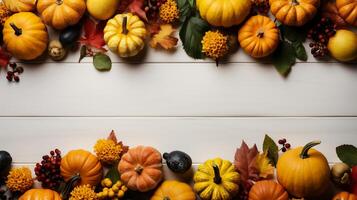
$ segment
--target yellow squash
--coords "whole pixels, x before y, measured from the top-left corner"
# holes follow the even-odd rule
[[[212,25],[217,26],[229,27],[240,24],[248,15],[250,13],[251,5],[251,0],[197,0],[196,3],[198,9],[202,18]]]
[[[277,178],[279,182],[288,192],[290,194],[298,198],[315,197],[321,195],[327,188],[328,184],[330,180],[330,169],[327,160],[323,154],[316,150],[311,148],[321,143],[319,141],[315,141],[310,143],[309,143],[303,147],[299,147],[288,151],[281,156],[278,161],[277,166]]]
[[[171,181],[167,181],[163,182],[161,186],[156,190],[154,194],[151,198],[150,200],[195,200],[196,196],[190,185],[178,181],[170,180]]]
[[[19,199],[20,200],[62,200],[59,194],[55,191],[47,189],[31,189],[24,193]]]
[[[87,5],[87,9],[90,15],[99,20],[106,20],[112,17],[115,13],[117,9],[119,4],[119,0],[87,0],[86,5]]]
[[[119,14],[114,17],[108,21],[106,26],[104,29],[104,39],[109,49],[113,52],[117,53],[121,57],[131,57],[136,55],[144,48],[146,35],[147,34],[144,22],[140,20],[138,16],[134,15],[131,13],[127,13],[125,14]]]
[[[6,20],[3,31],[3,37],[4,43],[8,51],[15,57],[19,59],[26,60],[32,60],[38,57],[43,54],[47,47],[48,39],[48,35],[47,30],[45,25],[38,16],[33,13],[29,12],[22,12],[20,13],[16,13]]]
[[[317,11],[320,4],[320,0],[269,0],[271,13],[276,17],[276,19],[283,23],[284,25],[293,26],[301,26],[305,24],[310,20],[313,18]]]
[[[26,12],[34,10],[36,5],[36,0],[2,0],[7,8],[11,11],[14,12]]]
[[[194,176],[194,189],[199,195],[202,200],[229,200],[233,197],[238,193],[239,189],[240,176],[238,172],[236,172],[234,166],[230,161],[224,160],[220,158],[215,158],[217,159],[208,160],[204,163],[199,166]]]
[[[336,5],[338,9],[338,11],[340,15],[345,21],[351,25],[356,26],[357,26],[357,0],[336,0]]]
[[[238,38],[239,42],[243,50],[253,57],[257,58],[264,57],[274,52],[277,47],[279,43],[279,31],[274,22],[269,18],[264,16],[256,15],[247,20],[240,30],[239,29]]]
[[[71,25],[77,24],[83,15],[86,10],[86,5],[85,0],[38,0],[37,6],[37,10],[45,23],[56,29],[63,29]]]

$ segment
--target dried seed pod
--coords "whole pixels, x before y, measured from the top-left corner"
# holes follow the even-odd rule
[[[340,185],[344,185],[349,184],[350,180],[350,176],[351,170],[349,166],[347,164],[343,163],[338,163],[334,165],[333,166],[331,169],[332,180],[337,184]]]
[[[58,40],[52,40],[49,45],[48,48],[48,53],[51,59],[55,61],[59,61],[64,59],[67,53],[67,51],[66,50]]]

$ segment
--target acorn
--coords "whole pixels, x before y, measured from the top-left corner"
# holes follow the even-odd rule
[[[181,151],[174,151],[170,153],[165,153],[164,152],[163,157],[166,161],[168,168],[172,171],[176,173],[180,173],[182,174],[186,172],[190,169],[192,165],[192,161],[191,157],[187,154]]]
[[[49,44],[48,49],[48,53],[51,59],[55,61],[59,61],[64,59],[67,53],[66,49],[62,46],[61,42],[57,40],[52,40]]]

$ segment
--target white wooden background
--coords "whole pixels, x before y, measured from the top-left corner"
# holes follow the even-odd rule
[[[0,86],[0,148],[9,151],[13,156],[15,164],[31,164],[40,160],[42,155],[57,147],[66,152],[72,149],[83,148],[91,150],[97,139],[106,137],[112,129],[116,131],[120,140],[131,146],[140,145],[151,145],[162,151],[183,150],[191,155],[195,163],[219,156],[232,160],[236,149],[244,138],[250,145],[257,143],[260,148],[266,132],[276,139],[285,137],[294,147],[315,139],[322,139],[322,145],[318,147],[328,158],[330,162],[338,161],[334,148],[342,143],[357,144],[357,64],[342,64],[332,61],[317,62],[310,54],[308,62],[300,62],[293,67],[291,75],[287,78],[281,77],[271,64],[251,59],[240,50],[225,63],[217,67],[211,60],[194,60],[188,57],[179,45],[177,51],[170,53],[148,49],[136,59],[123,60],[111,54],[114,63],[111,72],[99,72],[94,69],[90,59],[85,59],[81,64],[77,64],[79,52],[72,52],[62,63],[55,63],[47,59],[29,64],[21,63],[25,69],[20,83],[9,83],[5,78],[5,72],[1,71]]]

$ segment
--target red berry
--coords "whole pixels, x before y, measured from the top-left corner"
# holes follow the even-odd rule
[[[278,142],[280,144],[284,144],[284,142],[281,138]]]
[[[287,143],[283,146],[285,146],[285,148],[289,149],[291,146],[289,143]]]
[[[14,76],[14,80],[17,82],[21,81],[20,80],[19,76]]]
[[[282,150],[282,152],[286,152],[287,149],[284,147],[280,150]]]

